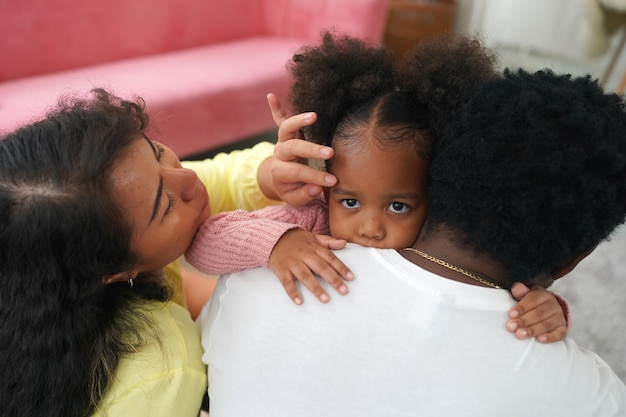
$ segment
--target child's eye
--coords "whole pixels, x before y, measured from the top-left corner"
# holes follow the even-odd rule
[[[344,199],[340,201],[341,205],[347,208],[358,208],[360,207],[360,203],[355,199]]]
[[[164,213],[164,216],[169,214],[171,213],[175,203],[175,201],[174,197],[169,194],[166,194],[168,199],[168,204],[166,209]]]
[[[409,209],[409,207],[407,204],[399,202],[394,202],[390,204],[389,209],[392,212],[398,214],[406,213]]]

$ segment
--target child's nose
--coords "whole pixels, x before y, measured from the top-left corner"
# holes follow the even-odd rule
[[[383,225],[378,216],[374,215],[368,215],[363,218],[361,223],[359,232],[361,235],[370,239],[382,239],[384,236],[384,229]]]

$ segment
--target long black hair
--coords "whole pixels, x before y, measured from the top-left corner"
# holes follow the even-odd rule
[[[149,122],[140,98],[135,102],[122,100],[103,90],[95,90],[86,98],[65,97],[45,119],[25,126],[0,139],[0,327],[0,357],[3,365],[0,370],[0,402],[3,416],[86,416],[93,413],[106,392],[121,355],[139,349],[150,333],[150,322],[141,311],[142,298],[166,299],[169,293],[157,275],[140,279],[132,291],[126,283],[103,285],[103,277],[128,270],[134,265],[135,257],[130,248],[132,228],[114,200],[109,175],[116,161],[134,140],[140,140]]]

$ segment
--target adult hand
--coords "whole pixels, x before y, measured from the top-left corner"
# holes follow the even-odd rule
[[[324,187],[334,186],[337,180],[334,176],[306,165],[308,158],[327,160],[333,156],[333,148],[320,145],[301,139],[300,130],[304,127],[313,124],[317,118],[317,114],[310,112],[288,117],[275,95],[270,93],[267,98],[274,122],[279,126],[278,138],[270,164],[271,181],[276,193],[280,199],[296,207],[306,205],[321,193]]]

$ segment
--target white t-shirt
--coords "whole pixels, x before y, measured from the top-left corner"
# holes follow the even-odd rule
[[[451,416],[592,417],[626,416],[626,386],[601,359],[591,352],[580,348],[571,340],[544,345],[533,340],[519,341],[504,328],[508,311],[515,302],[506,291],[464,284],[437,276],[409,262],[393,250],[378,250],[349,245],[336,253],[356,275],[348,295],[341,296],[326,288],[332,299],[328,304],[319,303],[303,286],[299,288],[305,301],[301,307],[293,304],[271,271],[259,268],[221,277],[214,295],[197,320],[202,329],[203,360],[208,366],[211,417],[281,416],[324,417]]]

